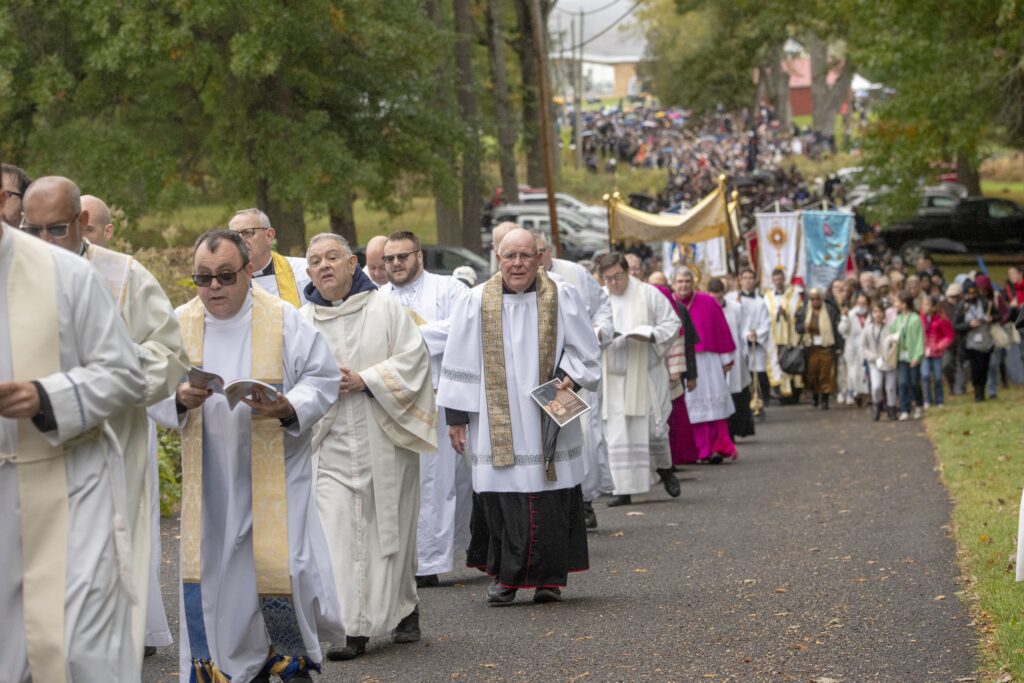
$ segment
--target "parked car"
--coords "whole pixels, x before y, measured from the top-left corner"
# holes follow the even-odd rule
[[[568,209],[558,209],[559,235],[563,250],[563,257],[574,260],[588,258],[596,250],[608,245],[608,230],[598,230],[589,225],[585,218]],[[550,222],[546,205],[520,205],[505,205],[495,211],[492,226],[505,221],[514,222],[529,230],[541,230],[551,237]],[[491,235],[489,230],[482,235],[482,240],[485,250],[490,249]]]
[[[607,210],[606,206],[590,205],[569,194],[563,193],[555,193],[556,206],[558,210],[567,209],[574,211],[587,219],[593,227],[607,231]],[[547,206],[547,192],[525,192],[520,194],[520,204]]]
[[[970,197],[956,203],[951,210],[922,215],[890,225],[883,233],[884,240],[891,249],[900,253],[906,263],[914,263],[917,257],[927,251],[982,252],[1024,251],[1024,209],[1014,202],[1005,199],[981,197]]]
[[[489,262],[481,256],[464,247],[452,246],[422,245],[421,250],[423,254],[424,268],[428,271],[436,274],[451,275],[456,268],[465,265],[471,266],[477,275],[477,282],[481,282],[492,274]],[[365,266],[365,247],[359,246],[353,250],[358,258],[360,267]]]

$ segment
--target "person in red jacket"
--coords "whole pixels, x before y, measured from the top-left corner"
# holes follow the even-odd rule
[[[921,319],[924,330],[925,356],[922,366],[922,381],[925,393],[925,408],[932,406],[942,406],[944,402],[942,376],[942,362],[945,351],[952,345],[955,335],[952,324],[946,315],[938,297],[929,296],[924,299],[921,315]]]

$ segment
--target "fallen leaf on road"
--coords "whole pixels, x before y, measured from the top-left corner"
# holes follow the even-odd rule
[[[648,570],[645,568],[637,568],[633,569],[634,573],[647,573]]]
[[[623,537],[625,533],[621,531],[610,534],[611,537]]]
[[[667,526],[672,527],[676,527],[681,526],[677,523],[667,523]]]
[[[946,596],[944,595],[939,595],[934,598],[934,601],[941,601],[946,599]]]
[[[635,511],[631,511],[626,513],[627,516],[643,516],[646,514],[643,512]]]
[[[574,637],[574,641],[579,642],[593,640],[593,637],[589,636],[580,636],[575,638]]]
[[[847,451],[846,449],[840,449],[837,454],[844,455],[848,452]]]
[[[758,580],[754,579],[745,579],[741,582],[744,584],[756,584]]]
[[[813,683],[840,683],[837,679],[826,677],[821,677],[813,679]]]
[[[784,593],[788,592],[788,588],[785,586],[780,586],[776,588],[775,587],[775,592],[778,593]]]
[[[482,668],[492,669],[496,669],[498,665],[493,663],[486,663],[481,665]]]

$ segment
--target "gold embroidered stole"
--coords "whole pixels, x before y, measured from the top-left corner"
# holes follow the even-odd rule
[[[515,459],[505,360],[503,320],[503,285],[500,271],[483,284],[481,314],[483,357],[483,370],[493,467],[506,467],[515,465]],[[558,311],[557,285],[541,270],[537,272],[536,285],[537,313],[538,317],[539,383],[549,381],[554,375]]]
[[[286,257],[276,252],[271,252],[275,271],[275,277],[278,289],[278,296],[289,303],[296,308],[301,308],[302,304],[299,294],[296,279],[290,264]]]
[[[258,416],[253,414],[251,428],[252,500],[253,544],[258,594],[291,596],[283,429],[277,419]],[[202,408],[191,411],[183,435],[181,537],[181,565],[183,582],[199,583],[201,576],[200,558],[201,550],[203,430]],[[251,377],[272,385],[283,385],[283,322],[285,302],[262,289],[254,287],[251,323]],[[180,317],[184,345],[193,365],[202,367],[205,309],[198,297],[187,303]]]
[[[27,657],[33,680],[62,683],[66,680],[65,645],[65,594],[69,524],[68,511],[68,486],[62,447],[53,447],[43,438],[31,420],[17,420],[17,438],[13,462],[17,465],[21,529],[23,612]],[[6,285],[13,379],[18,382],[36,380],[60,372],[60,335],[57,279],[52,254],[44,242],[7,228],[3,238],[13,242],[13,258]]]
[[[127,297],[130,270],[133,259],[129,256],[105,248],[90,244],[85,253],[85,257],[102,276],[107,284],[119,311],[122,311]]]

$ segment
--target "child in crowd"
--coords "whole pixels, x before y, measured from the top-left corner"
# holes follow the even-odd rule
[[[885,307],[877,300],[871,305],[871,319],[865,326],[860,337],[861,355],[868,366],[869,372],[871,397],[873,404],[873,420],[879,420],[883,407],[883,399],[889,418],[893,420],[897,418],[896,410],[897,396],[896,343],[885,319]]]
[[[921,320],[924,332],[925,355],[922,363],[921,374],[925,397],[924,408],[943,406],[944,401],[942,371],[944,354],[954,341],[955,335],[952,324],[946,316],[938,297],[930,296],[925,298],[921,314]]]
[[[891,323],[892,332],[899,335],[897,364],[898,386],[900,402],[900,411],[899,420],[904,421],[910,419],[913,406],[913,419],[920,419],[923,414],[923,395],[921,387],[921,363],[924,356],[924,335],[920,316],[916,313],[914,296],[909,292],[903,292],[896,300],[897,317]]]

